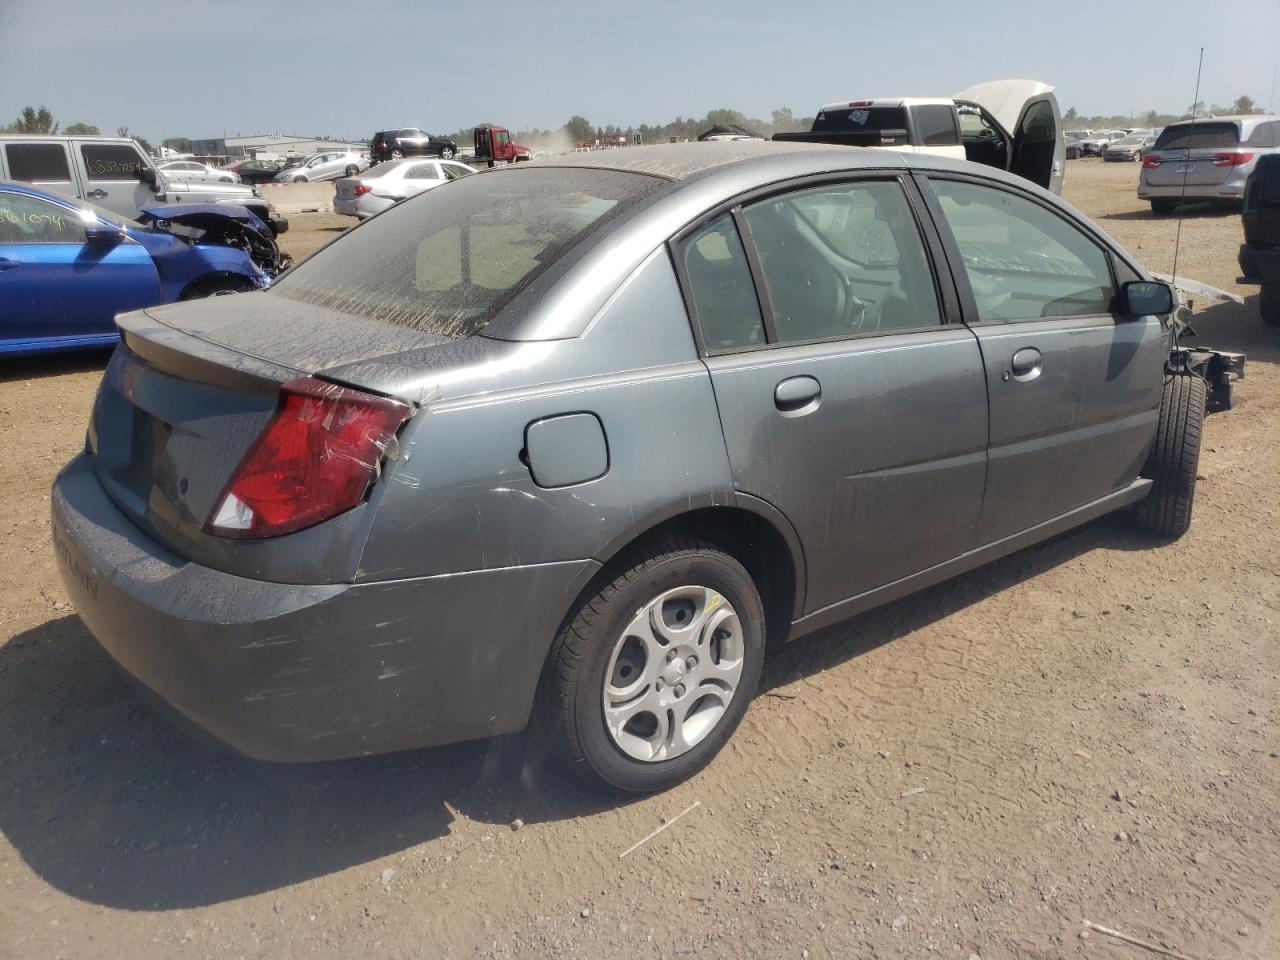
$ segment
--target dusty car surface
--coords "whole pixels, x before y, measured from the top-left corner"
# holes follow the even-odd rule
[[[61,472],[52,494],[52,530],[62,575],[85,624],[118,661],[181,713],[251,756],[290,760],[338,758],[517,731],[534,720],[552,755],[589,781],[622,793],[661,789],[695,773],[727,742],[755,693],[766,646],[804,635],[1122,507],[1145,529],[1172,538],[1190,523],[1206,384],[1170,365],[1172,294],[1073,208],[1021,178],[960,160],[852,148],[740,142],[647,147],[497,168],[417,196],[361,224],[281,276],[268,291],[122,315],[123,339],[103,378],[84,451]]]

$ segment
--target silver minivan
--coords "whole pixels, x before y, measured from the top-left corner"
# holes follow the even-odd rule
[[[1203,118],[1176,122],[1165,128],[1149,151],[1144,153],[1137,197],[1150,202],[1154,214],[1168,214],[1181,201],[1207,201],[1236,205],[1242,200],[1246,182],[1260,155],[1280,152],[1280,115],[1246,115]]]

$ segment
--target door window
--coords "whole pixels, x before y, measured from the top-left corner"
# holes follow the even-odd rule
[[[1013,193],[967,182],[934,179],[932,184],[947,222],[956,240],[975,300],[980,321],[1006,321],[1105,314],[1110,311],[1115,288],[1106,251],[1075,226],[1035,202]]]
[[[85,232],[83,224],[75,212],[41,199],[20,194],[2,192],[0,196],[0,244],[69,243],[79,244],[85,242]]]
[[[897,331],[937,325],[941,320],[932,274],[918,229],[901,186],[897,181],[870,181],[809,189],[757,203],[744,211],[758,252],[779,342],[807,341],[870,333]]]
[[[33,183],[71,183],[71,175],[65,148],[62,144],[19,143],[6,145],[5,152],[10,177],[15,180]]]
[[[140,172],[148,166],[146,161],[134,146],[122,144],[82,144],[80,148],[89,179],[96,181],[135,181],[140,179]]]
[[[443,163],[440,166],[446,179],[449,180],[455,180],[468,175],[473,172],[471,168],[455,164]]]
[[[919,142],[928,146],[951,146],[960,144],[955,111],[951,107],[943,105],[923,105],[911,109]]]
[[[759,304],[746,253],[732,216],[726,213],[700,229],[686,241],[682,251],[683,266],[693,303],[694,313],[703,344],[708,351],[722,351],[764,344],[766,338]]]

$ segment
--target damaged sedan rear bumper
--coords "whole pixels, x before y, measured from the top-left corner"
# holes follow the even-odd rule
[[[571,561],[375,583],[299,585],[250,580],[187,561],[150,539],[119,510],[96,479],[90,454],[75,459],[56,479],[52,495],[52,530],[58,565],[71,599],[91,633],[126,670],[187,718],[241,752],[260,759],[287,761],[324,760],[446,743],[515,731],[526,725],[546,655],[564,612],[598,566],[593,560]]]

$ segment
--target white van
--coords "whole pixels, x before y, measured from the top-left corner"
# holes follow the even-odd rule
[[[952,156],[1008,170],[1060,195],[1066,156],[1060,110],[1051,85],[1031,80],[1000,80],[973,85],[953,97],[905,97],[836,101],[820,108],[808,133],[775,134],[774,140],[832,143]]]

